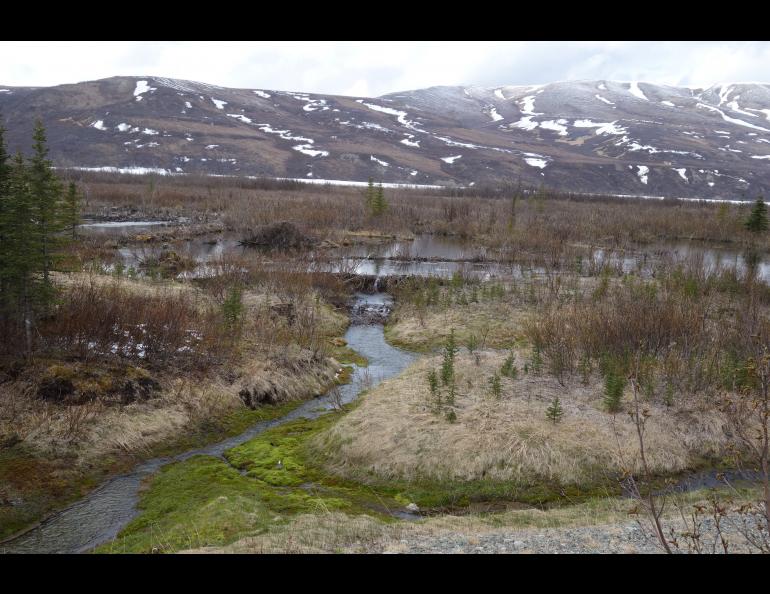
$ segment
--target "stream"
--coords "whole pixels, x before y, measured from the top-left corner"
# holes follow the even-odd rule
[[[196,455],[207,455],[223,458],[224,452],[249,440],[270,428],[300,418],[313,419],[333,409],[332,394],[308,400],[283,417],[255,424],[241,434],[202,448],[193,449],[174,456],[151,459],[140,464],[133,471],[109,479],[84,498],[45,520],[40,525],[10,541],[0,545],[0,553],[81,553],[110,541],[138,514],[139,490],[143,481],[166,464],[185,460]],[[342,403],[351,402],[365,389],[398,374],[415,359],[413,354],[389,345],[385,340],[382,325],[356,323],[357,319],[365,320],[367,310],[381,313],[391,307],[392,301],[389,295],[382,293],[370,295],[360,293],[355,295],[353,323],[348,329],[344,337],[350,347],[367,358],[369,363],[367,368],[355,366],[350,382],[339,387]]]

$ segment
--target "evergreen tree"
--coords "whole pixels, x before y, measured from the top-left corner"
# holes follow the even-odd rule
[[[4,292],[8,315],[23,323],[24,329],[27,355],[31,357],[32,347],[32,328],[34,324],[36,307],[46,300],[47,294],[44,284],[40,282],[39,274],[44,268],[44,257],[38,221],[36,219],[36,201],[31,191],[30,174],[21,153],[17,153],[10,171],[7,187],[7,198],[3,217],[6,224],[4,238],[7,249],[4,255]]]
[[[753,233],[759,233],[768,229],[767,208],[761,196],[756,201],[748,218],[744,224],[747,230]]]
[[[501,380],[500,376],[495,372],[492,377],[488,381],[490,389],[490,393],[495,400],[500,400],[502,396],[502,387]]]
[[[71,237],[75,240],[77,227],[80,222],[79,216],[80,208],[80,196],[74,182],[70,182],[68,188],[62,207],[62,221],[65,229],[71,230]]]
[[[560,404],[558,396],[557,398],[556,396],[546,411],[546,417],[550,420],[555,424],[558,423],[563,415],[563,410]]]
[[[40,247],[43,259],[43,278],[46,285],[50,285],[49,273],[54,268],[57,244],[57,234],[63,229],[61,213],[61,196],[62,190],[60,182],[53,172],[51,163],[47,158],[48,152],[45,130],[41,121],[37,119],[33,135],[33,153],[29,165],[29,186],[32,194],[34,207],[34,219],[37,225],[36,231],[40,241]]]
[[[381,182],[377,187],[372,204],[371,210],[373,215],[378,216],[382,215],[387,209],[387,203],[384,196],[384,192]]]
[[[444,348],[443,358],[441,370],[441,376],[442,384],[446,386],[454,381],[454,359],[459,350],[456,344],[454,333],[454,329],[452,328]]]
[[[366,205],[367,211],[372,212],[375,198],[375,193],[376,195],[373,179],[371,176],[368,180],[368,185],[366,193],[366,199],[365,203]]]
[[[613,367],[607,370],[605,377],[605,386],[603,400],[605,406],[608,412],[614,413],[619,411],[624,390],[625,390],[625,380]]]
[[[9,157],[6,150],[4,138],[5,128],[0,124],[0,254],[4,255],[9,254],[9,247],[7,234],[8,224],[8,204],[10,199],[9,190],[9,182],[10,172]],[[7,267],[6,256],[0,257],[0,320],[5,321],[7,291]]]

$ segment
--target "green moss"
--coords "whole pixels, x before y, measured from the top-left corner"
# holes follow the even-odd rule
[[[138,504],[141,513],[120,534],[114,541],[98,548],[96,552],[164,552],[228,543],[247,529],[264,527],[271,522],[272,515],[259,498],[259,487],[256,482],[247,478],[218,458],[207,456],[195,456],[185,461],[167,465],[155,476]]]

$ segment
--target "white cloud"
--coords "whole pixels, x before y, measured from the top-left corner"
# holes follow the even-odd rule
[[[0,84],[11,86],[47,86],[122,75],[157,76],[197,80],[223,86],[369,96],[435,85],[470,84],[497,86],[508,84],[533,84],[572,79],[638,80],[677,85],[705,86],[722,81],[760,81],[768,78],[766,66],[770,61],[770,42],[380,42],[4,42],[0,42],[1,54],[10,58],[0,62]]]

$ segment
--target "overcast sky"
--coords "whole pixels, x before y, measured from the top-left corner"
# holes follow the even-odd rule
[[[0,42],[4,58],[0,64],[0,86],[47,86],[124,75],[151,75],[194,80],[228,87],[257,88],[363,96],[372,96],[435,85],[463,84],[489,86],[542,83],[565,80],[586,79],[635,80],[683,86],[707,86],[719,82],[770,82],[770,42],[380,42]]]

